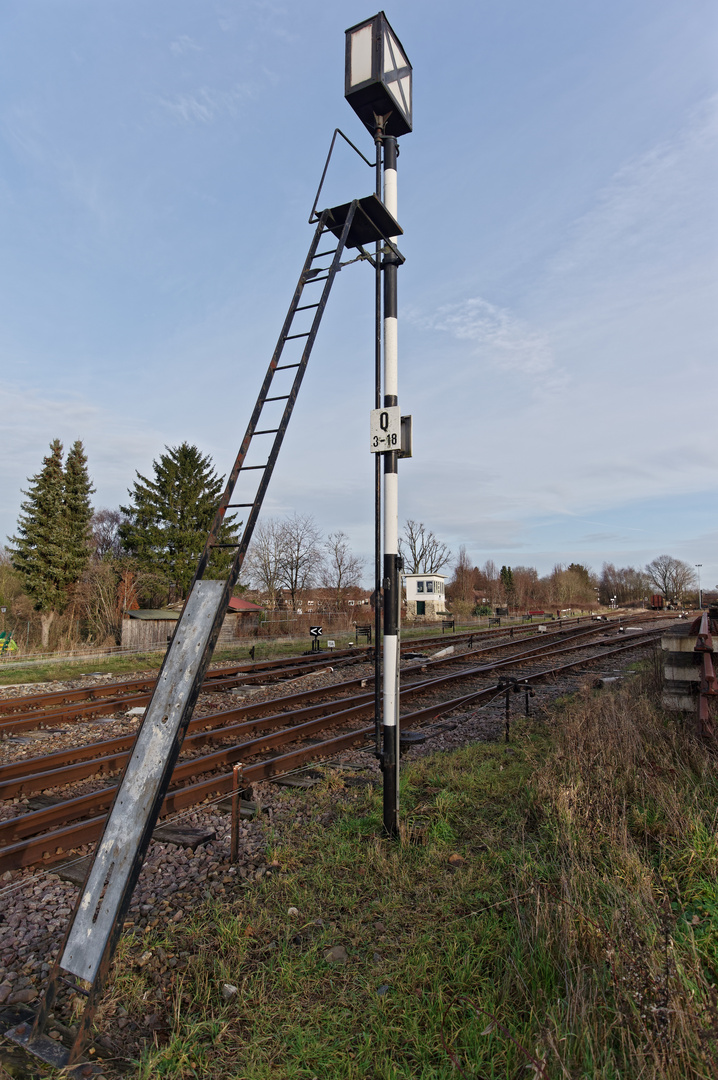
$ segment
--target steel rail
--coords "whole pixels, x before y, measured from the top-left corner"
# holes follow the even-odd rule
[[[124,691],[128,693],[154,687],[157,676],[151,675],[114,682],[97,684],[92,686],[40,693],[11,698],[0,699],[0,717],[14,711],[28,710],[34,705],[41,707],[46,705],[71,703],[120,694]],[[330,657],[336,659],[347,658],[363,654],[370,646],[359,646],[350,648],[311,654],[272,658],[211,669],[204,678],[206,683],[245,673],[249,675],[271,673],[276,669],[297,665],[313,666],[327,662]]]
[[[462,678],[469,678],[495,670],[527,662],[547,652],[554,655],[562,653],[575,651],[581,646],[575,643],[553,648],[548,646],[531,650],[518,654],[513,654],[505,659],[476,667],[446,676],[439,677],[421,685],[429,687],[452,681],[456,681]],[[634,635],[630,640],[642,643],[650,640],[662,633],[661,628]],[[608,655],[613,651],[609,648],[599,655]],[[410,690],[415,690],[419,687],[413,686]]]
[[[125,765],[135,736],[126,736],[44,757],[26,759],[0,767],[0,798],[7,799],[74,783],[93,775],[114,774]],[[246,712],[240,709],[198,718],[191,725],[203,730],[184,740],[183,751],[210,742],[221,742],[244,733],[271,730],[287,722],[287,712],[253,721],[246,721]],[[406,686],[401,694],[404,700],[442,685],[487,674],[491,671],[529,661],[538,653],[575,651],[578,645],[574,643],[558,648],[545,645],[497,661]],[[346,697],[291,712],[295,721],[321,715],[326,723],[334,713],[353,708],[357,715],[365,713],[371,694]],[[37,811],[23,816],[25,832],[31,820],[41,820],[32,815],[48,815],[48,811]],[[234,725],[225,723],[230,717],[245,716],[245,723]],[[345,688],[359,683],[367,685],[371,679],[356,679],[339,686]],[[286,698],[264,703],[264,707],[281,705]],[[207,728],[208,721],[220,721],[221,725]],[[444,659],[434,662],[434,666],[443,665]],[[324,697],[328,688],[320,688]],[[0,824],[0,836],[4,828]],[[37,771],[41,762],[44,767]]]
[[[149,702],[154,684],[146,692],[129,696],[107,697],[101,701],[91,700],[49,710],[9,714],[0,717],[0,732],[4,733],[30,729],[51,724],[62,723],[95,715],[102,715],[130,707],[138,707]],[[245,675],[226,675],[205,681],[201,693],[219,692],[243,685],[251,685],[258,682],[272,682],[311,674],[314,667],[327,666],[328,662],[325,658],[322,664],[303,665],[297,664],[270,672],[258,672]],[[341,659],[333,662],[339,666]]]
[[[0,872],[43,863],[50,866],[65,856],[68,850],[94,841],[101,835],[106,815],[100,815],[75,825],[66,826],[24,842],[15,843],[0,850]],[[374,729],[372,725],[247,766],[243,770],[244,780],[249,783],[283,774],[308,761],[332,756],[341,751],[366,742],[373,737]],[[230,793],[234,776],[230,773],[209,778],[168,793],[163,802],[160,818],[201,802],[211,795]],[[402,726],[411,727],[427,719],[432,719],[470,703],[496,696],[500,689],[498,685],[427,706],[401,717]],[[645,635],[637,635],[619,646],[526,676],[524,680],[533,683],[610,656],[617,655],[646,644],[648,640]],[[115,790],[107,788],[107,794],[112,798]]]
[[[151,692],[156,682],[155,677],[149,676],[117,682],[11,698],[0,698],[0,725],[13,714],[38,710],[46,711],[49,719],[58,720],[59,714],[48,709],[54,704],[62,706],[83,702],[94,702],[109,697],[116,697],[122,702],[128,695],[146,690]],[[236,665],[210,671],[205,678],[206,692],[211,691],[209,683],[244,674],[248,676],[247,681],[255,681],[274,673],[281,676],[286,668],[296,666],[309,667],[362,656],[372,651],[372,646],[357,646],[350,649],[324,651],[320,653],[271,659]],[[405,651],[439,644],[462,641],[467,638],[502,636],[509,632],[526,634],[536,632],[537,624],[516,624],[512,626],[453,632],[448,640],[444,634],[408,639],[401,644]],[[590,617],[576,617],[576,624]]]
[[[90,760],[19,775],[10,776],[0,782],[0,799],[6,800],[15,797],[66,785],[96,774],[114,773],[124,766],[135,740],[134,735],[118,740],[107,741],[124,745],[108,747],[101,757],[94,757]],[[287,713],[281,713],[234,725],[203,731],[184,739],[183,749],[201,745],[213,741],[218,742],[249,732],[267,731],[287,723],[290,717],[312,718],[320,714],[325,722],[336,712],[344,711],[351,702],[355,708],[360,708],[373,697],[368,693],[358,698],[345,698]],[[0,821],[0,836],[8,823]],[[185,762],[180,762],[175,771]],[[197,757],[188,761],[198,761]],[[32,817],[28,814],[22,817]]]
[[[211,755],[191,758],[179,764],[173,772],[173,783],[197,772],[215,768],[214,762],[224,763],[227,753],[250,755],[258,748],[265,748],[277,742],[285,742],[294,734],[305,737],[337,722],[341,723],[360,716],[371,709],[372,693],[362,695],[300,710],[291,714],[294,721],[321,715],[311,728],[304,724],[294,723],[275,736],[262,735],[249,743],[237,744]],[[84,764],[48,769],[38,773],[11,777],[4,781],[0,789],[5,799],[75,782],[91,775],[116,772],[126,763],[132,737],[109,741],[114,744],[114,753],[107,753]],[[65,805],[73,816],[80,816],[88,811],[106,808],[113,785],[99,792],[86,795],[0,823],[0,847],[66,820]],[[185,740],[184,746],[199,746],[212,741],[223,741],[283,727],[287,720],[286,713],[263,719],[201,732]],[[515,663],[515,658],[511,657],[504,661],[467,672],[463,671],[405,688],[403,699],[423,694],[447,682],[454,682]],[[559,651],[575,651],[569,646]],[[32,767],[29,761],[24,768]]]
[[[213,769],[240,754],[246,758],[261,749],[313,734],[324,728],[356,718],[371,709],[372,693],[332,703],[332,710],[327,716],[326,707],[305,709],[300,712],[311,717],[322,711],[321,717],[308,723],[290,725],[272,736],[265,734],[244,743],[236,743],[213,754],[191,758],[179,764],[173,774],[173,783],[202,771]],[[27,836],[67,819],[68,812],[78,816],[90,810],[98,810],[107,806],[112,797],[114,786],[0,823],[0,844],[5,845],[23,836]],[[127,756],[119,754],[74,770],[57,770],[29,776],[6,785],[6,796],[53,786],[52,781],[67,783],[91,774],[99,763],[102,771],[117,771]],[[198,734],[189,741],[199,746],[206,742],[255,734],[259,731],[280,727],[288,720],[285,713],[273,717]],[[501,667],[510,666],[516,658],[509,658],[502,662],[424,682],[406,688],[405,698],[430,692],[446,682],[454,682]],[[647,639],[649,634],[631,640],[632,647]],[[576,651],[574,646],[567,646],[554,652]]]
[[[123,764],[135,738],[134,734],[91,744],[0,765],[0,800],[77,781],[95,773],[113,773]],[[251,714],[260,715],[267,710],[310,698],[322,697],[372,683],[372,676],[361,676],[330,687],[320,687],[302,693],[205,715],[191,721],[187,732],[203,729],[207,734],[185,738],[183,748],[201,741],[224,741],[235,728],[228,725],[228,721]],[[417,670],[423,673],[428,669],[465,661],[467,657],[513,647],[516,642],[510,641],[433,661],[429,659],[407,667],[404,672],[410,674]],[[543,639],[539,645],[508,657],[500,666],[511,665],[538,654],[555,651],[555,644]],[[452,674],[441,681],[450,681],[482,674],[495,669],[500,663],[491,663]],[[341,708],[342,701],[323,703],[310,709],[293,711],[293,715],[315,715],[319,712]],[[588,631],[582,630],[566,636],[566,629],[551,636],[563,640],[584,637]],[[423,682],[405,687],[408,697],[425,683]],[[270,716],[255,728],[272,727]],[[346,701],[364,701],[364,694]],[[80,766],[84,760],[90,764]]]

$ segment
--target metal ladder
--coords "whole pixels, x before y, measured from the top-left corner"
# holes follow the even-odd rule
[[[33,1023],[20,1024],[5,1034],[54,1067],[78,1067],[77,1075],[89,1075],[87,1065],[77,1066],[92,1020],[162,803],[247,550],[307,366],[327,301],[346,247],[359,248],[360,254],[348,263],[364,259],[377,265],[362,243],[381,240],[396,252],[390,238],[402,232],[375,195],[321,212],[310,248],[257,400],[213,522],[189,594],[158,675],[158,679],[65,936]],[[46,1036],[48,1016],[59,991],[66,985],[86,998],[86,1005],[70,1050]],[[225,580],[204,580],[213,549],[235,548],[232,564]],[[248,510],[241,538],[231,545],[218,540],[227,510]],[[259,474],[252,498],[233,503],[236,484]],[[250,451],[265,438],[274,436],[265,460],[247,464]],[[284,356],[293,341],[302,346],[298,359]],[[328,235],[336,242],[334,247],[320,249]],[[300,329],[302,317],[310,319],[308,328]]]

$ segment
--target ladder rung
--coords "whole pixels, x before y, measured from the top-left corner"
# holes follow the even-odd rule
[[[263,430],[253,431],[253,436],[268,434],[273,433],[277,433],[278,429],[267,429]]]
[[[313,309],[319,307],[319,303],[315,303],[313,304],[305,305],[297,307],[294,311],[300,311],[304,310]]]
[[[63,982],[74,991],[75,991],[87,997],[90,997],[90,991],[84,988],[80,987],[77,983],[66,978],[62,976],[60,978],[62,982]]]
[[[305,337],[309,336],[311,332],[304,332],[299,334],[287,335],[284,340],[290,340],[298,338]]]
[[[250,507],[254,506],[254,503],[244,503],[240,504],[227,504],[225,509],[234,508],[243,508]]]
[[[281,395],[283,396],[265,397],[264,402],[274,401],[281,400],[287,400],[290,395]]]
[[[237,548],[241,545],[238,543],[231,544],[219,543],[213,543],[209,545],[212,548]]]
[[[293,363],[295,364],[284,365],[280,365],[275,368],[275,371],[300,367],[300,363]]]
[[[316,277],[308,279],[305,283],[305,285],[327,280],[329,275],[322,277]]]
[[[329,255],[335,254],[337,249],[336,248],[331,250],[323,252],[318,253],[312,256],[312,260]]]
[[[262,470],[266,469],[267,464],[263,465],[253,466],[241,466],[239,471]]]

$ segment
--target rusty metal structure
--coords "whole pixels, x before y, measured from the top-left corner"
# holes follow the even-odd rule
[[[708,612],[704,612],[700,618],[697,630],[697,639],[693,650],[697,657],[700,675],[699,680],[699,685],[697,719],[698,733],[701,737],[709,737],[714,734],[714,730],[711,713],[711,699],[718,697],[718,688],[712,656],[714,649],[711,629],[718,630],[718,625],[711,626],[711,622],[715,624],[716,620],[710,620]]]
[[[714,635],[718,635],[718,609],[713,608],[704,612],[689,624],[672,628],[662,639],[662,647],[664,651],[664,675],[663,704],[667,709],[694,715],[696,735],[701,739],[711,738],[715,733],[715,722],[718,709],[718,682],[716,678],[713,655],[717,650]]]

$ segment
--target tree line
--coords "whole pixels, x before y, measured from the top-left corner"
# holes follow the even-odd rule
[[[612,563],[604,562],[600,575],[578,562],[566,565],[556,564],[549,574],[540,577],[535,568],[526,566],[499,566],[492,560],[487,560],[480,568],[473,565],[463,545],[453,566],[453,574],[446,590],[446,596],[456,613],[482,612],[487,613],[496,606],[507,606],[526,611],[531,609],[581,607],[640,604],[657,592],[668,602],[681,606],[696,585],[695,571],[690,565],[672,555],[660,555],[642,568],[630,567],[617,568]]]
[[[224,479],[216,473],[210,457],[186,442],[167,449],[153,463],[150,476],[137,472],[125,504],[116,509],[91,507],[92,486],[82,441],[74,442],[65,459],[61,441],[54,439],[38,473],[29,479],[14,535],[7,550],[0,554],[0,606],[9,607],[14,618],[38,625],[41,644],[47,648],[52,633],[69,641],[80,635],[98,643],[117,638],[124,612],[142,607],[159,607],[186,598],[224,486]],[[542,578],[534,567],[498,565],[491,560],[475,567],[462,545],[457,556],[422,522],[407,520],[399,546],[406,573],[435,573],[452,568],[445,596],[457,616],[486,612],[500,605],[520,609],[638,603],[654,591],[680,605],[695,583],[694,569],[674,556],[661,555],[643,568],[621,567],[605,562],[600,575],[578,562],[558,566]],[[365,562],[352,552],[347,535],[341,529],[323,536],[311,515],[295,513],[287,517],[260,519],[245,561],[239,589],[252,589],[271,599],[283,597],[295,611],[307,589],[326,588],[338,607],[347,590],[361,586]],[[225,576],[242,523],[235,515],[226,515],[218,537],[221,546],[213,551],[207,572],[208,577]]]
[[[48,648],[52,628],[63,624],[59,636],[69,640],[80,634],[97,643],[118,638],[124,612],[142,607],[158,607],[185,600],[225,483],[213,468],[211,458],[186,442],[169,449],[153,462],[150,476],[137,472],[125,506],[93,509],[90,499],[94,491],[82,442],[76,440],[64,461],[63,443],[55,439],[37,475],[30,478],[14,535],[0,558],[0,604],[11,609],[13,618],[39,625],[41,645]],[[331,589],[337,604],[347,589],[360,584],[364,564],[350,549],[348,537],[339,530],[324,538],[310,515],[295,514],[285,520],[267,519],[258,524],[238,589],[253,587],[272,596],[286,589],[295,608],[305,590],[318,585]],[[241,525],[236,515],[227,515],[218,534],[219,547],[213,553],[205,576],[225,577]]]

